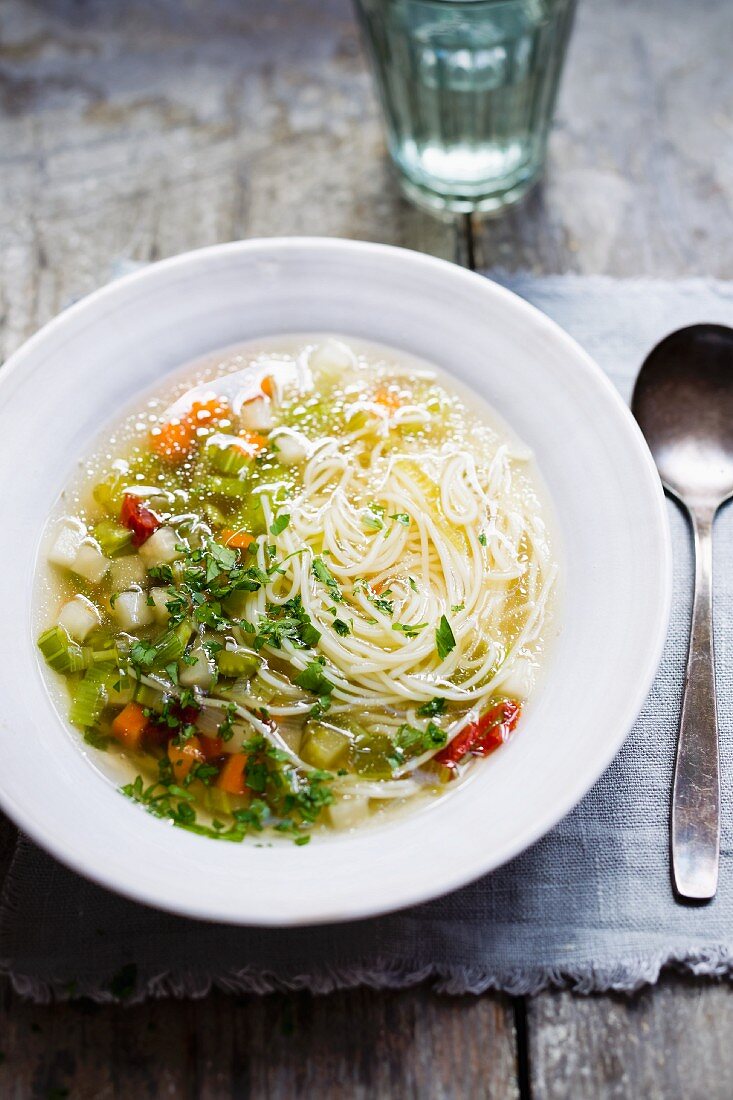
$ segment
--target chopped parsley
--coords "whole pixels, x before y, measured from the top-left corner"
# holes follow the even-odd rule
[[[335,686],[324,674],[325,658],[318,657],[308,663],[304,669],[294,678],[294,684],[320,697],[329,697]]]
[[[407,513],[401,512],[390,515],[389,518],[397,522],[406,527],[410,525],[410,517]]]
[[[436,645],[438,655],[441,661],[445,659],[451,651],[455,648],[456,642],[452,629],[445,615],[442,615],[438,626],[435,631]]]
[[[483,531],[478,534],[478,540],[481,545],[485,547],[487,544],[487,540],[486,535]]]
[[[428,623],[407,624],[397,623],[392,624],[392,629],[402,633],[409,638],[414,638],[418,636],[420,632],[428,626]]]
[[[343,620],[336,618],[333,623],[333,627],[337,634],[343,637],[347,636],[351,633],[351,629],[348,623]]]
[[[280,514],[273,522],[270,527],[270,531],[273,536],[279,536],[288,526],[291,518],[289,514]]]
[[[422,704],[418,707],[416,712],[419,717],[434,717],[444,713],[446,706],[446,699],[439,697],[435,697],[430,700]]]
[[[328,567],[321,557],[314,557],[312,564],[312,572],[314,576],[326,586],[330,597],[334,602],[342,602],[343,598],[338,583]]]

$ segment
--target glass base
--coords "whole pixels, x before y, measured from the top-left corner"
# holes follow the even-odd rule
[[[501,215],[505,210],[521,201],[541,178],[541,169],[513,183],[504,190],[498,190],[477,195],[443,194],[411,179],[397,168],[397,173],[400,187],[404,195],[417,206],[445,220],[452,220],[455,215],[477,213],[488,217]]]

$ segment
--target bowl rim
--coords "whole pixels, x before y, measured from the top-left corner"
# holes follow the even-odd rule
[[[560,349],[568,352],[575,370],[582,371],[614,409],[655,505],[648,518],[660,555],[657,561],[658,592],[655,623],[649,626],[645,661],[615,720],[616,737],[612,737],[566,783],[563,796],[488,857],[454,873],[443,873],[438,887],[423,883],[417,886],[407,884],[386,902],[355,898],[348,906],[329,907],[326,903],[319,914],[300,917],[296,914],[272,913],[270,918],[243,919],[201,899],[194,904],[155,891],[135,882],[119,882],[114,867],[87,865],[84,850],[72,851],[57,839],[47,823],[39,822],[30,809],[33,800],[16,801],[0,784],[0,807],[20,830],[67,867],[95,883],[138,902],[189,917],[239,925],[288,927],[357,920],[398,910],[442,896],[502,866],[537,841],[573,809],[603,774],[626,740],[647,696],[659,666],[668,630],[672,596],[672,547],[663,489],[651,455],[633,415],[606,373],[562,327],[527,300],[486,276],[425,253],[393,245],[329,237],[293,236],[277,238],[256,238],[213,245],[189,251],[144,266],[118,278],[78,300],[45,324],[11,355],[0,373],[0,411],[12,395],[14,383],[30,358],[50,340],[57,340],[90,310],[99,310],[130,286],[155,282],[188,267],[205,266],[220,257],[263,251],[282,253],[310,248],[334,254],[360,253],[411,262],[465,286],[481,287],[522,312]],[[33,372],[43,368],[43,357],[30,366]]]

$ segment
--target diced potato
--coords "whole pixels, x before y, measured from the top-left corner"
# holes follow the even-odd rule
[[[300,752],[302,759],[316,768],[329,769],[335,766],[345,756],[350,744],[350,739],[346,733],[332,726],[317,722],[309,722],[306,727],[304,739]]]
[[[369,815],[369,798],[363,795],[345,795],[332,803],[328,808],[328,815],[332,826],[338,829],[350,829],[362,824]]]
[[[85,596],[78,594],[62,608],[58,618],[58,625],[65,629],[72,638],[79,642],[83,642],[89,633],[101,623],[101,616],[95,605]]]
[[[351,368],[355,365],[355,356],[349,347],[343,343],[334,339],[328,339],[322,344],[315,348],[310,356],[309,361],[311,367],[327,376],[336,376],[342,372]]]
[[[193,664],[189,664],[183,661],[179,662],[179,683],[185,687],[198,687],[206,691],[214,682],[215,668],[213,663],[202,646],[195,646],[189,657],[194,658]]]
[[[278,428],[270,437],[279,462],[287,466],[294,465],[303,461],[307,458],[310,444],[306,436],[295,430],[287,428]]]
[[[68,568],[72,567],[78,552],[87,534],[84,524],[80,521],[71,517],[66,517],[59,525],[54,542],[48,555],[48,561],[53,564]]]
[[[113,592],[121,592],[136,586],[143,587],[147,582],[147,572],[144,563],[138,554],[133,554],[114,559],[111,564],[111,586]]]
[[[268,432],[272,426],[272,420],[271,403],[267,397],[263,396],[249,400],[242,405],[240,412],[240,423],[242,428],[259,432]]]
[[[150,596],[153,601],[153,611],[156,621],[163,623],[167,622],[170,614],[166,605],[170,602],[172,597],[166,588],[159,587],[151,589]]]
[[[162,564],[169,564],[181,556],[181,552],[175,548],[182,543],[174,528],[165,526],[160,528],[140,546],[139,554],[145,565],[149,568]]]
[[[103,554],[98,545],[90,540],[83,541],[77,552],[71,567],[74,573],[82,577],[93,584],[99,583],[108,571],[111,563]]]
[[[113,611],[121,630],[129,632],[151,624],[154,620],[153,609],[147,603],[147,593],[139,590],[122,591],[115,597]]]

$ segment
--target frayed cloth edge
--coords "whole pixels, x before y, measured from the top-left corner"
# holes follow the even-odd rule
[[[543,967],[495,972],[481,967],[392,964],[327,968],[314,973],[285,976],[249,968],[212,977],[190,972],[169,972],[148,978],[128,996],[120,998],[94,981],[45,980],[16,972],[9,963],[0,961],[0,974],[8,978],[19,997],[41,1004],[86,999],[102,1004],[137,1004],[149,999],[201,999],[216,990],[233,995],[306,991],[319,995],[362,987],[378,990],[399,990],[426,983],[439,995],[477,995],[490,991],[502,992],[511,996],[533,996],[548,988],[563,989],[583,995],[613,991],[630,994],[657,981],[662,970],[671,969],[698,977],[717,979],[733,977],[733,957],[726,949],[696,949],[688,952],[656,956],[606,968],[587,966],[569,968]]]

